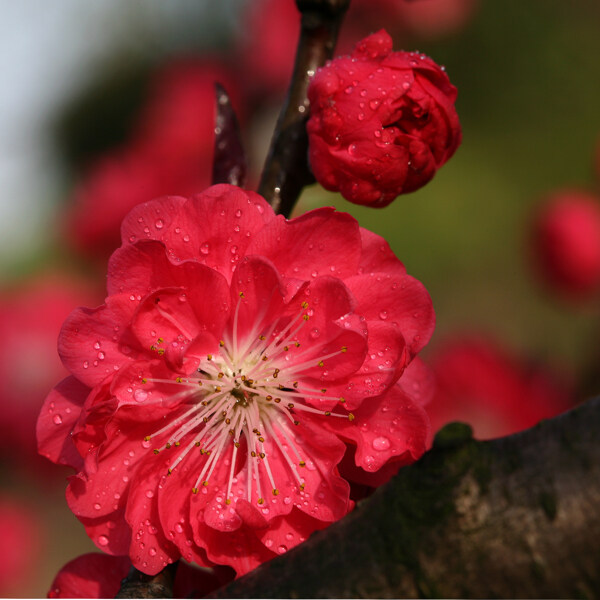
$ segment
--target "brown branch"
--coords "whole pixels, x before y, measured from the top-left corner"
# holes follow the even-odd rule
[[[303,597],[307,598],[328,597],[555,597],[600,598],[600,397],[554,419],[519,434],[488,442],[473,441],[468,425],[452,424],[440,432],[432,449],[417,463],[404,469],[342,521],[312,536],[307,542],[216,592],[212,597]]]
[[[286,99],[281,110],[273,136],[263,171],[258,191],[271,205],[276,212],[288,217],[304,186],[315,181],[308,164],[308,139],[306,131],[306,122],[308,118],[309,106],[307,91],[311,75],[332,56],[336,44],[338,31],[350,0],[297,0],[297,5],[301,13],[301,29],[292,78]]]
[[[114,597],[123,599],[128,598],[152,599],[153,598],[173,598],[173,586],[178,562],[169,565],[156,575],[147,575],[133,567],[131,567],[129,574],[123,579],[119,593]]]

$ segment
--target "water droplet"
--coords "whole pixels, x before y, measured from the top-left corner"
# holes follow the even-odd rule
[[[209,244],[207,243],[203,243],[200,248],[200,252],[205,255],[207,255],[209,252]]]
[[[291,498],[287,496],[285,497],[284,497],[283,501],[285,505],[289,505],[291,502]]]
[[[388,315],[387,311],[384,310],[379,313],[380,320],[386,320],[388,316]]]
[[[157,550],[153,547],[152,546],[149,550],[149,555],[151,556],[155,556],[157,554]]]
[[[99,360],[104,360],[105,356],[105,353],[101,351],[99,352],[98,352],[97,356]]]
[[[109,542],[109,541],[108,537],[104,535],[100,535],[98,538],[98,544],[101,546],[107,546]]]
[[[272,547],[273,544],[273,540],[271,539],[266,539],[264,543],[264,545],[268,548]]]
[[[63,420],[61,415],[57,414],[53,416],[53,421],[55,425],[61,425]]]
[[[94,505],[94,509],[96,510],[100,510],[101,509],[101,505],[99,503],[95,503]]]
[[[320,332],[319,329],[315,328],[311,330],[310,335],[311,338],[314,339],[318,338],[320,336]]]
[[[154,494],[155,493],[151,490],[147,490],[145,496],[150,499],[153,498]]]
[[[148,395],[148,393],[144,390],[137,388],[134,393],[134,397],[137,402],[143,402],[147,399]]]
[[[155,223],[156,230],[157,229],[162,229],[164,225],[164,221],[161,219],[157,219]]]
[[[186,234],[187,235],[184,235],[182,239],[183,239],[183,241],[187,243],[188,242],[190,241],[190,236]]]
[[[381,436],[383,437],[378,437],[373,440],[372,445],[375,450],[382,451],[389,449],[391,444],[389,439],[385,437]]]
[[[285,545],[280,545],[277,550],[279,554],[282,554],[288,551],[287,547]]]
[[[286,539],[289,541],[293,540],[293,534],[291,532],[286,534]]]
[[[179,523],[178,522],[175,526],[175,531],[178,533],[182,533],[183,531],[183,526]]]
[[[353,157],[356,153],[357,148],[356,144],[350,144],[347,149],[349,154]]]

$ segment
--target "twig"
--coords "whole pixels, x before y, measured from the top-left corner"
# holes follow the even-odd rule
[[[309,110],[307,91],[311,75],[333,55],[339,28],[351,0],[297,0],[297,6],[301,13],[301,29],[292,78],[287,96],[277,122],[263,171],[258,191],[271,205],[276,212],[288,217],[304,186],[314,182],[314,178],[307,163],[308,141],[306,126]]]

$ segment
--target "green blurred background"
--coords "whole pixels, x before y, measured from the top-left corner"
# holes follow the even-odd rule
[[[444,66],[459,91],[457,107],[463,128],[463,145],[428,186],[378,211],[355,206],[313,185],[299,202],[302,209],[331,204],[354,215],[362,225],[384,236],[412,275],[423,281],[432,296],[437,315],[437,328],[432,345],[447,334],[462,331],[488,331],[522,356],[556,364],[580,378],[594,359],[599,338],[597,305],[572,305],[549,295],[538,283],[528,261],[527,230],[532,211],[546,193],[570,186],[598,191],[600,176],[597,155],[600,133],[600,4],[595,0],[482,0],[464,27],[431,40],[414,35],[396,36],[396,48],[420,49]],[[0,179],[4,192],[0,201],[2,284],[8,285],[46,267],[87,269],[79,257],[68,254],[51,225],[64,207],[85,144],[94,152],[122,138],[142,92],[148,67],[162,57],[190,51],[201,53],[225,51],[243,26],[238,20],[243,1],[191,3],[183,0],[170,0],[168,9],[154,1],[90,2],[25,0],[16,7],[4,4],[2,64],[8,74],[0,100],[3,111],[0,140]],[[42,519],[38,536],[44,543],[41,562],[31,566],[31,576],[18,582],[5,593],[17,596],[44,596],[56,571],[68,560],[94,548],[64,502],[62,483],[40,488],[36,479],[14,471],[9,457],[4,457],[2,487],[35,508]],[[254,164],[262,162],[276,113],[276,99],[264,98],[264,105],[248,119],[245,134]],[[26,105],[34,93],[38,101],[14,118],[9,101]],[[34,85],[20,86],[30,70]],[[30,39],[24,52],[20,36]]]

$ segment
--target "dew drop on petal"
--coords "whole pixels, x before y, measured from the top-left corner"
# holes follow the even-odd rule
[[[184,235],[182,239],[183,239],[183,241],[187,243],[188,242],[190,241],[190,236],[186,234],[187,235]]]
[[[94,506],[93,506],[95,510],[99,510],[101,509],[101,505],[99,503],[95,503]]]
[[[109,541],[108,537],[104,535],[100,535],[98,538],[98,544],[101,546],[107,546],[109,542]]]
[[[386,320],[388,316],[388,315],[387,311],[384,310],[379,313],[380,320]]]
[[[272,547],[273,544],[273,540],[271,539],[266,539],[264,543],[264,545],[268,548]]]
[[[200,248],[200,252],[205,255],[207,255],[209,252],[209,244],[207,243],[203,243]]]
[[[285,545],[280,545],[277,550],[279,554],[282,554],[288,551],[287,547]]]
[[[183,531],[183,526],[179,523],[178,522],[175,526],[175,531],[178,533],[182,533]]]
[[[153,498],[154,494],[155,493],[151,490],[147,490],[145,496],[150,499]]]
[[[55,425],[61,425],[63,420],[61,415],[57,414],[53,416],[53,421]]]
[[[143,390],[138,388],[139,389],[136,389],[134,393],[134,397],[137,402],[144,402],[148,396],[147,392]]]
[[[149,555],[151,556],[155,556],[157,554],[157,550],[153,547],[152,546],[149,550]]]
[[[157,219],[155,223],[156,230],[157,229],[162,229],[164,225],[164,221],[161,219]]]
[[[385,437],[381,436],[382,437],[378,437],[373,440],[372,445],[375,450],[382,451],[389,449],[391,444],[389,439]]]

